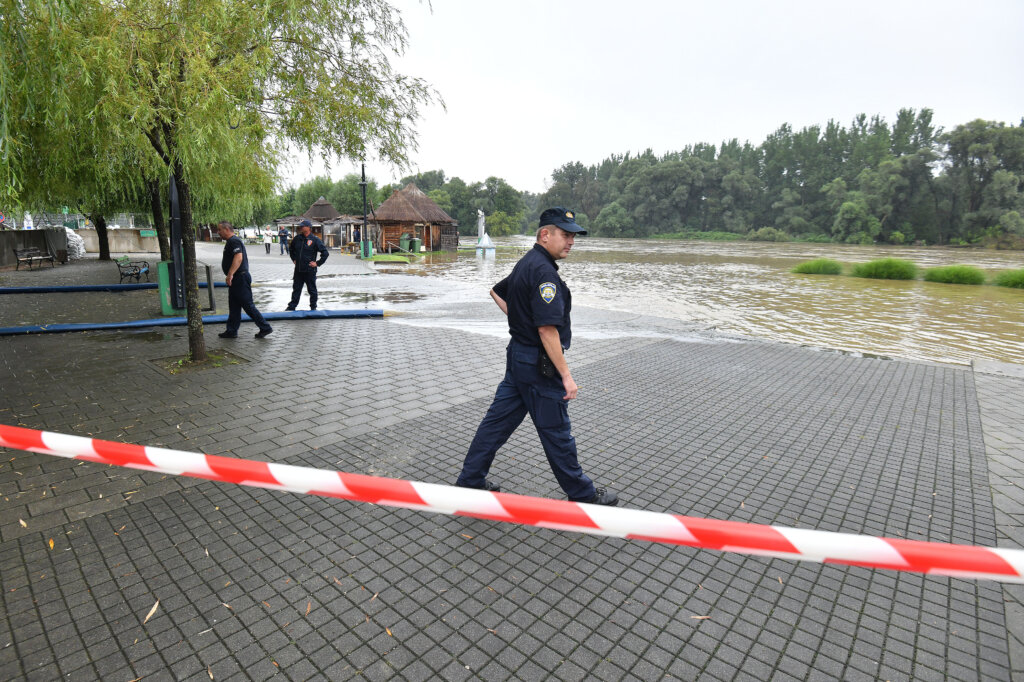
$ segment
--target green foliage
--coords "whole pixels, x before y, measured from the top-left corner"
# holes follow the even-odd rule
[[[753,241],[785,242],[790,240],[789,235],[783,231],[772,227],[765,226],[756,230],[751,230],[747,235],[747,239]]]
[[[16,194],[14,203],[80,205],[82,199],[92,208],[136,204],[147,179],[157,179],[163,187],[171,170],[187,185],[196,216],[225,217],[241,222],[268,198],[285,141],[311,154],[316,150],[326,158],[363,158],[371,148],[379,158],[401,165],[415,144],[412,127],[419,107],[437,98],[422,80],[395,74],[387,58],[403,53],[407,35],[396,10],[383,0],[336,3],[329,0],[273,0],[256,4],[239,0],[141,0],[129,3],[94,0],[1,0],[4,59],[0,59],[0,185]],[[8,62],[7,49],[18,49],[22,58]]]
[[[994,280],[994,284],[998,286],[1017,288],[1024,288],[1024,269],[1005,271],[998,274]]]
[[[818,234],[805,233],[801,234],[798,234],[793,238],[797,241],[815,243],[832,243],[834,240],[829,235],[823,234]]]
[[[974,285],[981,285],[985,283],[985,275],[981,270],[973,266],[961,265],[954,265],[926,269],[923,275],[924,281],[945,283]]]
[[[842,271],[842,267],[840,263],[834,260],[826,258],[821,258],[801,263],[791,269],[791,272],[799,274],[839,275]]]
[[[653,235],[653,237],[660,239],[694,240],[701,241],[736,241],[745,239],[743,235],[729,232],[717,231],[681,231],[681,232]]]
[[[913,262],[895,258],[883,258],[864,263],[855,265],[850,274],[856,277],[880,279],[909,280],[917,278],[917,267]]]
[[[505,236],[519,233],[524,220],[524,212],[520,212],[511,216],[502,211],[497,211],[485,217],[485,227],[488,234],[492,236]]]

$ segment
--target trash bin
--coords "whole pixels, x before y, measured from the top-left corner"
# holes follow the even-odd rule
[[[409,248],[408,250],[416,254],[420,253],[420,249],[422,240],[418,238],[413,238],[409,240]]]
[[[410,235],[407,233],[403,233],[399,240],[399,246],[402,251],[409,251],[410,239]]]

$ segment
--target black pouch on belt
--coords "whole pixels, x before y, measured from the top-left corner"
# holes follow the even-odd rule
[[[548,355],[543,347],[541,347],[538,356],[538,370],[541,375],[550,378],[556,376],[556,369]]]

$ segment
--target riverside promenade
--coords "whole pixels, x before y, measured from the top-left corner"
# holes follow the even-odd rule
[[[763,558],[425,513],[163,475],[0,448],[0,680],[508,680],[1024,680],[1024,586]],[[1024,370],[986,362],[970,367],[881,359],[725,336],[670,320],[579,307],[569,359],[581,392],[570,408],[582,464],[595,481],[619,490],[622,507],[793,527],[989,546],[1024,547]],[[205,326],[207,349],[228,354],[221,366],[172,374],[166,366],[188,350],[185,327],[0,337],[0,423],[161,447],[445,484],[455,481],[463,455],[504,371],[504,338],[472,331],[467,321],[501,317],[483,290],[478,303],[375,319],[279,320],[266,340],[252,339],[256,326],[244,321],[238,340],[218,339],[222,325]],[[158,318],[156,291],[0,295],[0,326]],[[562,499],[528,418],[497,456],[491,476],[507,492]],[[0,272],[0,286],[117,283],[116,267],[93,258],[55,268]],[[290,288],[291,262],[248,247],[261,311],[282,310]],[[376,276],[367,264],[333,251],[320,276]],[[219,262],[219,245],[201,245],[200,259]],[[388,307],[336,303],[322,293],[321,308]],[[218,313],[226,312],[226,291],[218,289]]]

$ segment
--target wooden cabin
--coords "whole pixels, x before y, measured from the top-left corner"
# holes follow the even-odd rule
[[[458,245],[457,223],[413,183],[409,183],[405,188],[396,191],[374,211],[374,220],[379,227],[379,231],[375,241],[375,249],[381,252],[390,252],[400,250],[400,242],[404,234],[421,240],[421,244],[427,251],[445,250],[455,250]]]

